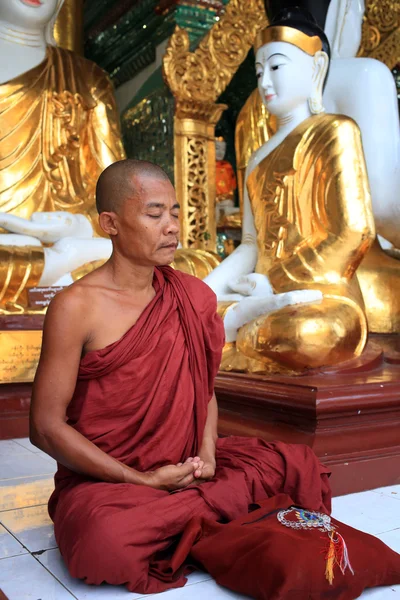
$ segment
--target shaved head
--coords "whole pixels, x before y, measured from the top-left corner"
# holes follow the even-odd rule
[[[118,214],[125,201],[129,199],[141,197],[147,179],[154,181],[170,181],[168,176],[162,168],[150,162],[132,159],[125,159],[112,164],[101,173],[96,186],[96,205],[98,213],[109,212],[113,212]]]

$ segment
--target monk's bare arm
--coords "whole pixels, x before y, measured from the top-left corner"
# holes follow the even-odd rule
[[[45,323],[41,356],[34,384],[30,418],[30,438],[32,443],[54,458],[61,464],[78,473],[84,474],[104,482],[138,484],[170,491],[182,488],[193,482],[197,463],[178,466],[168,465],[151,472],[140,473],[108,455],[66,423],[66,411],[74,393],[83,347],[90,334],[88,319],[88,304],[85,291],[70,288],[55,297],[49,308]]]
[[[206,423],[199,455],[203,461],[215,463],[215,453],[217,437],[218,409],[215,393],[214,394],[208,405],[208,410]]]
[[[55,297],[49,308],[46,318],[43,337],[42,352],[34,384],[30,418],[30,438],[32,443],[64,465],[74,471],[107,482],[126,482],[144,484],[144,475],[128,467],[105,453],[66,423],[66,411],[74,392],[83,346],[89,334],[87,320],[87,303],[82,296],[82,289],[77,293],[71,288]]]

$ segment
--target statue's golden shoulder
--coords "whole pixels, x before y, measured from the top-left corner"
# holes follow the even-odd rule
[[[103,97],[113,93],[113,89],[108,74],[94,62],[68,50],[58,47],[48,46],[48,55],[55,73],[56,91],[59,92],[66,90],[72,93],[79,93],[89,108]]]
[[[361,137],[359,127],[353,119],[344,115],[323,113],[318,115],[313,116],[302,123],[292,134],[292,140],[293,146],[297,148],[296,153],[298,159],[300,154],[304,161],[304,156],[317,152],[317,154],[331,154],[333,149],[331,144],[335,144],[335,152],[342,146],[354,145],[358,147]]]
[[[79,68],[83,72],[91,72],[98,77],[104,77],[108,79],[108,73],[105,71],[98,65],[94,62],[74,52],[59,47],[49,46],[50,52],[52,55],[53,59],[65,65],[69,65],[73,64],[75,68]]]
[[[324,131],[328,134],[329,132],[335,137],[339,132],[342,136],[346,132],[354,134],[355,132],[359,133],[359,128],[356,122],[350,117],[340,114],[325,113],[311,118],[310,121],[315,120],[316,125],[315,130],[319,132]],[[310,128],[312,128],[312,123]]]

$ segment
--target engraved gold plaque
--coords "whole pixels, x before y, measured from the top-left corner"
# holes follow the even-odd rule
[[[0,383],[19,383],[32,382],[34,378],[40,355],[42,339],[42,331],[17,331],[0,331]]]

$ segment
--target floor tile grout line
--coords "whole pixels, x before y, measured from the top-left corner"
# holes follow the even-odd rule
[[[58,548],[57,544],[56,546],[44,549],[36,550],[31,550],[17,537],[15,533],[14,533],[2,522],[0,522],[0,523],[9,534],[29,553],[33,555],[35,553],[39,553],[37,552],[43,553],[49,550],[51,550],[58,549]]]
[[[9,482],[23,480],[33,480],[28,483],[32,483],[36,481],[46,481],[42,479],[36,479],[39,477],[43,477],[43,475],[39,475],[35,474],[36,475],[17,476],[19,477],[11,478],[4,478],[0,480],[2,482]],[[0,488],[5,487],[7,487],[5,485],[1,484],[0,483]],[[54,473],[53,473],[50,478],[54,480]],[[43,474],[46,476],[49,474]]]
[[[51,473],[41,473],[37,474],[38,477],[47,476],[55,477],[54,476],[54,471]],[[8,481],[13,479],[15,478],[3,478],[5,479],[0,479],[0,488],[2,487],[1,482],[4,481]],[[23,479],[26,477],[22,476],[14,479]]]
[[[1,523],[1,524],[4,528],[17,542],[18,543],[30,554],[30,552],[29,550],[16,536],[4,523]],[[18,554],[17,556],[19,556]]]
[[[27,452],[31,453],[32,454],[37,454],[43,451],[40,450],[34,451],[28,448],[22,444],[18,442],[19,441],[13,439],[12,441],[17,444],[20,448],[22,448]]]
[[[11,535],[22,545],[21,543],[12,532],[4,523],[0,522],[1,525],[5,528],[7,532]]]
[[[57,577],[42,563],[40,561],[34,554],[30,553],[31,556],[36,560],[38,564],[46,570],[55,580],[59,582],[62,587],[76,600],[80,599],[72,593],[58,577]]]
[[[35,454],[38,453],[43,453],[43,451],[38,448],[37,450],[33,450],[29,448],[28,448],[19,441],[20,438],[13,438],[12,441],[16,443],[21,447]],[[29,438],[24,438],[27,439],[28,439],[29,442]]]
[[[21,552],[18,554],[13,554],[9,556],[0,557],[0,561],[5,560],[12,558],[14,558],[18,556],[22,556],[24,555],[31,554],[27,549],[26,552]],[[25,546],[24,549],[25,551]]]
[[[372,534],[371,535],[377,536],[382,535],[387,533],[391,533],[397,531],[400,533],[400,527],[395,527],[394,529],[386,530],[378,533]]]
[[[23,510],[29,508],[33,508],[42,506],[46,506],[48,505],[48,501],[43,503],[37,504],[24,506],[20,507],[16,507],[8,509],[4,509],[0,510],[0,517],[2,513],[14,511],[19,510]],[[0,523],[2,523],[1,521],[0,519]]]

